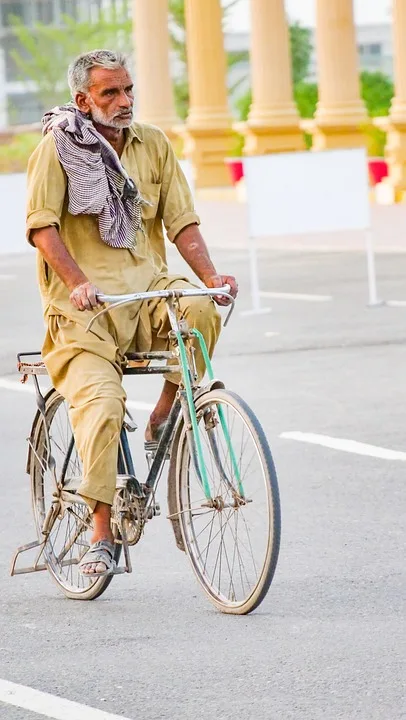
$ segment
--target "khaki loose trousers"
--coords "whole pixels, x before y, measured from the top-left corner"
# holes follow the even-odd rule
[[[126,395],[122,385],[122,372],[120,360],[128,349],[118,347],[114,325],[109,321],[110,332],[102,339],[92,332],[86,333],[84,327],[60,315],[51,315],[43,351],[44,361],[54,386],[68,402],[70,419],[78,452],[83,464],[83,478],[79,491],[93,511],[97,502],[112,504],[115,492],[119,438],[125,410]],[[220,332],[221,320],[212,300],[206,297],[181,298],[180,309],[190,328],[197,328],[204,337],[211,356]],[[150,305],[148,313],[151,333],[151,347],[135,347],[140,351],[169,349],[168,333],[170,329],[165,302],[161,300]],[[200,379],[204,373],[204,361],[196,345],[196,364]],[[169,277],[165,287],[195,287],[184,281],[172,281]],[[171,374],[168,379],[178,383],[180,379]],[[110,314],[121,313],[119,308]]]

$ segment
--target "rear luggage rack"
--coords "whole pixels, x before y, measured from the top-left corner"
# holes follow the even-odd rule
[[[160,352],[150,352],[128,353],[126,357],[127,363],[123,370],[124,375],[137,374],[135,375],[168,374],[175,373],[180,371],[179,365],[151,364],[151,361],[165,361],[178,359],[176,354],[171,351],[162,351]],[[34,352],[25,352],[17,354],[17,367],[20,374],[22,375],[21,382],[25,383],[30,375],[48,375],[47,370],[41,356],[41,352],[36,351]],[[34,358],[39,358],[39,361],[33,361]]]

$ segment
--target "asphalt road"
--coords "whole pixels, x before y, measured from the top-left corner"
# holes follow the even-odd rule
[[[189,719],[351,720],[399,720],[406,717],[405,526],[405,462],[372,457],[284,439],[280,434],[295,431],[320,434],[400,451],[405,451],[406,363],[404,308],[366,308],[365,257],[360,253],[260,251],[261,284],[264,290],[332,296],[331,301],[268,299],[272,314],[242,318],[238,311],[250,307],[246,253],[219,246],[213,251],[221,269],[239,276],[242,296],[229,329],[223,333],[215,363],[216,374],[250,403],[261,420],[272,447],[280,481],[283,518],[283,535],[280,560],[272,588],[260,608],[249,617],[231,617],[218,614],[199,590],[186,557],[176,549],[165,513],[165,487],[159,492],[164,514],[149,524],[144,538],[133,551],[134,574],[117,577],[101,599],[89,604],[66,601],[45,573],[8,578],[9,559],[17,545],[34,539],[28,479],[24,473],[25,443],[34,409],[34,396],[0,387],[1,460],[0,487],[0,678],[134,720]],[[0,256],[0,322],[2,331],[0,377],[14,381],[13,352],[40,347],[42,329],[31,256]],[[406,255],[392,253],[379,256],[380,292],[387,298],[405,299]],[[157,379],[131,380],[126,384],[131,399],[153,402],[159,387]],[[0,719],[32,720],[39,715],[0,702]],[[137,456],[141,455],[141,433],[148,414],[138,412]]]

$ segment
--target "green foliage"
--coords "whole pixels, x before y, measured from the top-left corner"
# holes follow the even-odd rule
[[[304,81],[308,74],[312,50],[311,35],[311,31],[307,28],[301,26],[299,22],[292,23],[289,28],[290,36],[291,59],[293,83],[295,85]]]
[[[394,93],[394,88],[392,80],[381,72],[371,72],[363,71],[360,78],[361,82],[361,94],[365,102],[370,118],[388,115],[391,103]],[[386,142],[386,135],[382,130],[372,125],[365,129],[368,143],[368,154],[371,156],[383,156]]]
[[[185,13],[184,0],[169,0],[169,14],[172,22],[170,26],[170,39],[172,48],[176,54],[180,69],[179,77],[173,80],[173,87],[175,102],[175,106],[177,114],[181,120],[185,120],[187,115],[189,103],[189,92],[187,74],[187,59],[185,29]]]
[[[32,133],[26,133],[13,136],[10,140],[0,145],[0,173],[14,173],[25,172],[28,160],[41,138],[41,132],[34,132]]]
[[[177,116],[183,121],[185,121],[188,113],[189,101],[189,88],[187,79],[184,75],[182,77],[173,81],[173,87],[175,103],[175,107]]]
[[[314,83],[308,83],[301,81],[294,88],[294,98],[297,105],[298,111],[301,118],[309,119],[313,118],[316,110],[318,99],[318,86]],[[310,149],[312,145],[312,135],[304,132],[304,137],[306,148]]]
[[[125,17],[118,17],[116,13],[101,13],[96,22],[78,22],[68,15],[63,16],[63,27],[57,27],[36,23],[33,28],[25,27],[20,19],[16,17],[12,18],[13,31],[21,50],[12,50],[11,55],[21,74],[21,79],[33,81],[38,89],[38,97],[45,108],[66,102],[69,98],[69,91],[66,77],[68,64],[79,54],[87,51],[91,48],[112,46],[127,53],[131,46],[131,20]]]
[[[238,98],[236,102],[236,108],[238,112],[239,121],[240,120],[244,122],[247,120],[251,105],[252,101],[252,92],[250,88],[249,90]]]
[[[310,29],[301,26],[297,21],[289,27],[290,39],[292,74],[296,99],[299,107],[299,111],[302,117],[312,117],[314,112],[317,101],[317,86],[312,84],[306,83],[304,81],[308,74],[309,67],[312,49]],[[249,90],[237,100],[236,105],[240,120],[246,121],[248,116],[252,100],[251,90]]]
[[[363,71],[360,76],[361,82],[361,93],[367,107],[368,113],[371,117],[386,116],[389,112],[390,106],[394,93],[394,88],[392,80],[381,72],[371,72]]]
[[[300,117],[305,118],[313,118],[316,110],[318,99],[318,88],[317,84],[313,83],[300,82],[294,86],[294,96],[298,109]]]

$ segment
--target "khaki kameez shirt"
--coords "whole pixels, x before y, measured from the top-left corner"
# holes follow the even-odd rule
[[[168,139],[161,130],[153,126],[135,123],[125,131],[126,139],[121,162],[145,199],[152,204],[143,206],[143,229],[136,234],[136,243],[133,250],[112,248],[100,239],[97,216],[85,215],[72,216],[68,211],[67,178],[57,156],[52,131],[45,136],[30,158],[28,168],[27,229],[28,240],[33,229],[49,226],[56,226],[67,249],[87,278],[106,294],[122,294],[158,288],[165,285],[168,272],[163,229],[164,223],[168,239],[173,242],[180,231],[188,225],[200,222],[194,210],[193,200],[187,182]],[[39,285],[45,318],[58,314],[85,327],[94,312],[76,310],[69,300],[69,292],[65,285],[46,263],[38,251],[37,266]],[[113,311],[108,325],[114,324],[113,330],[118,347],[124,352],[128,350],[134,339],[140,307],[132,304]],[[92,332],[105,339],[106,323],[104,318],[94,324]],[[148,337],[141,345],[148,345]]]

